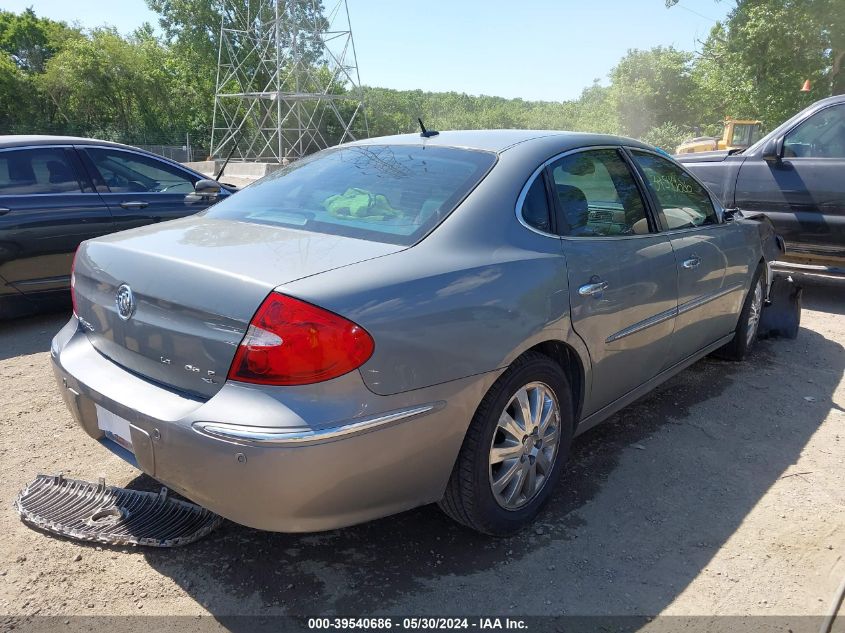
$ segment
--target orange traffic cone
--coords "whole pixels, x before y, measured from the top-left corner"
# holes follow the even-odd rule
[[[811,88],[811,83],[809,79],[808,79],[806,80],[805,80],[801,89],[799,90],[802,92],[806,92],[804,93],[810,92]]]

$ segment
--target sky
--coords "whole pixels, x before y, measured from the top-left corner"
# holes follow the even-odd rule
[[[734,3],[724,0],[683,0],[671,9],[666,9],[664,0],[428,0],[424,3],[405,0],[347,0],[362,84],[387,88],[461,92],[534,100],[560,101],[575,98],[596,79],[605,82],[608,72],[629,49],[662,45],[690,51],[696,50],[716,21],[724,18]],[[31,5],[38,15],[90,27],[108,24],[127,34],[145,22],[158,26],[157,15],[149,10],[143,0],[118,0],[105,12],[103,0],[2,0],[2,8],[18,12]],[[336,0],[322,0],[327,8],[334,7]]]

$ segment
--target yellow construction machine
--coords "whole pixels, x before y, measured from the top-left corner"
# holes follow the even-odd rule
[[[744,120],[727,117],[724,122],[724,129],[722,138],[702,136],[694,138],[681,144],[676,150],[676,154],[694,153],[721,150],[745,149],[758,140],[761,136],[761,120]]]

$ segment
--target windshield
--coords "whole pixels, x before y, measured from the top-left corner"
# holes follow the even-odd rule
[[[760,128],[759,124],[735,124],[732,145],[736,147],[740,147],[744,148],[750,146],[760,138]]]
[[[443,147],[390,145],[363,145],[330,149],[294,163],[266,177],[206,211],[206,217],[237,220],[405,245],[414,244],[445,218],[481,180],[495,163],[496,155],[488,152]]]

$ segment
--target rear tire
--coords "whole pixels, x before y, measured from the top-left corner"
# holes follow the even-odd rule
[[[471,422],[443,497],[439,505],[444,512],[459,523],[483,533],[495,536],[506,536],[514,533],[531,523],[547,501],[559,480],[569,452],[574,424],[572,397],[568,381],[560,366],[548,357],[537,352],[529,352],[518,359],[493,385],[483,399]]]
[[[753,278],[752,283],[742,308],[733,340],[715,352],[715,356],[728,360],[741,361],[745,359],[757,341],[765,294],[762,272],[762,266],[758,266]]]

